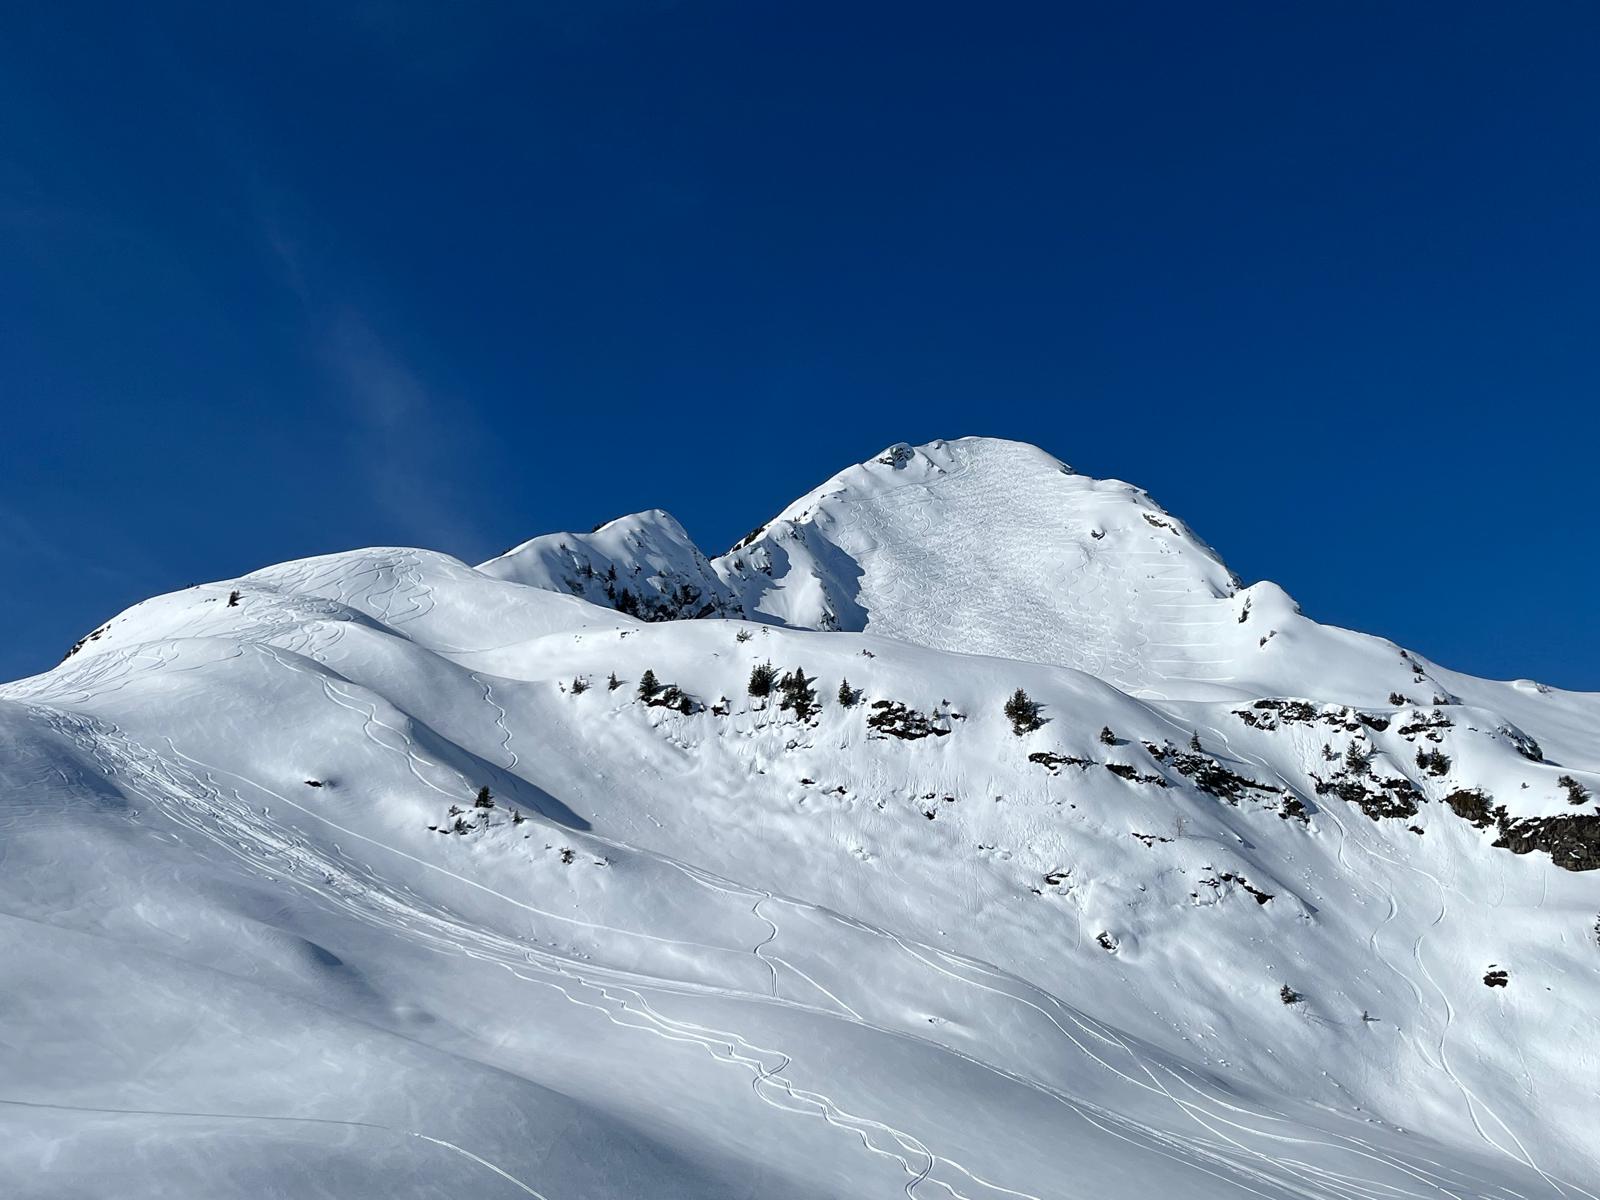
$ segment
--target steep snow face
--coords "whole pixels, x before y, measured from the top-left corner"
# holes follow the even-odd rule
[[[752,612],[805,628],[863,630],[938,648],[1057,664],[1085,671],[1135,695],[1176,699],[1211,699],[1282,693],[1302,679],[1318,677],[1326,697],[1353,703],[1381,702],[1403,682],[1414,692],[1422,681],[1387,643],[1318,626],[1300,616],[1295,603],[1272,583],[1247,588],[1185,524],[1131,484],[1085,477],[1036,447],[994,439],[966,438],[914,448],[900,444],[828,481],[714,563]]]
[[[46,1197],[877,1197],[1346,1200],[1598,1200],[1593,1084],[1600,1071],[1598,698],[1451,675],[1377,640],[1307,622],[1271,584],[1239,591],[1213,553],[1133,488],[1075,477],[1039,450],[969,440],[896,450],[834,479],[713,566],[663,513],[533,542],[479,570],[430,551],[383,548],[293,562],[145,602],[100,627],[54,671],[0,688],[0,941],[7,1035],[0,1039],[0,1194]],[[757,619],[647,622],[571,593],[611,568],[661,598],[699,571]],[[1002,654],[1012,630],[970,597],[1002,556],[955,541],[1008,506],[1026,512],[1009,570],[1044,616]],[[1229,620],[1176,658],[1139,643],[1134,616],[1176,639],[1158,593],[1217,607]],[[1071,667],[1074,600],[1083,573],[1120,590],[1085,671]],[[1115,570],[1112,553],[1155,555],[1170,593],[1151,588],[1150,566]],[[1225,678],[1201,679],[1202,653],[1228,653]],[[1072,559],[1070,526],[1101,552]]]
[[[1489,682],[1451,672],[1384,639],[1316,623],[1271,581],[1245,587],[1203,540],[1136,486],[1081,475],[1037,447],[995,439],[965,438],[913,447],[901,444],[832,478],[712,562],[751,616],[802,628],[872,632],[931,647],[1073,667],[1134,695],[1159,700],[1229,700],[1289,694],[1354,705],[1465,700],[1526,725],[1576,764],[1600,766],[1600,749],[1587,734],[1600,720],[1595,699],[1529,683]]]
[[[567,533],[538,536],[477,568],[491,577],[567,593],[648,620],[661,620],[743,615],[741,606],[676,519],[659,509],[614,519],[586,535]]]
[[[1155,680],[1216,681],[1218,632],[1237,621],[1236,581],[1217,557],[1180,522],[1131,485],[1085,477],[1033,446],[969,437],[915,448],[899,445],[834,477],[715,563],[752,611],[807,628],[865,630],[937,648],[1070,665],[1130,691],[1150,691]]]

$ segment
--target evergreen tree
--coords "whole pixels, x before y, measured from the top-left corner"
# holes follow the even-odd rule
[[[637,690],[637,695],[643,699],[649,699],[660,691],[661,687],[653,670],[647,668],[640,679]]]
[[[847,678],[841,681],[837,696],[838,702],[844,708],[854,707],[860,696],[860,692],[851,688]]]
[[[486,785],[480,788],[475,799],[474,806],[480,808],[492,808],[494,804],[491,791],[489,787]]]
[[[1437,776],[1443,776],[1449,771],[1451,764],[1450,758],[1437,749],[1423,750],[1419,749],[1416,756],[1417,765],[1422,768]]]
[[[1040,714],[1040,705],[1031,699],[1022,688],[1018,688],[1008,700],[1003,709],[1005,715],[1012,723],[1014,733],[1018,735],[1037,729],[1043,724]]]
[[[792,672],[786,673],[779,682],[781,693],[780,710],[792,710],[799,719],[807,720],[821,709],[814,688],[816,677],[807,678],[802,668],[797,668]]]
[[[608,682],[608,690],[614,691],[621,687],[623,681],[613,672],[609,675]]]
[[[763,698],[770,694],[777,679],[777,672],[771,661],[757,664],[752,668],[748,684],[748,692],[752,697]]]
[[[1115,745],[1117,741],[1116,736],[1109,726],[1104,726],[1098,736],[1100,743],[1107,745]]]

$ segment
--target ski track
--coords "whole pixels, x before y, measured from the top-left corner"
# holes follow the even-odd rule
[[[1557,1181],[1536,1164],[1505,1121],[1467,1087],[1445,1059],[1445,1040],[1453,1015],[1446,996],[1421,959],[1420,946],[1424,935],[1420,935],[1413,949],[1413,957],[1424,976],[1445,1004],[1446,1014],[1433,1062],[1462,1094],[1470,1121],[1482,1140],[1494,1151],[1534,1170],[1561,1196],[1568,1195],[1562,1184],[1594,1200],[1594,1194],[1566,1181]],[[1181,734],[1204,731],[1216,738],[1227,748],[1232,762],[1262,767],[1268,764],[1241,757],[1233,750],[1227,734],[1213,724],[1195,718],[1187,727],[1166,711],[1152,707],[1152,712]],[[1431,924],[1436,927],[1445,915],[1445,886],[1435,877],[1421,869],[1382,854],[1359,842],[1364,852],[1397,866],[1403,866],[1428,878],[1440,892],[1441,911]],[[1478,1117],[1479,1106],[1493,1118],[1517,1145],[1518,1153],[1513,1153],[1489,1136]],[[1348,833],[1342,821],[1332,809],[1332,802],[1319,803],[1318,811],[1329,817],[1340,833],[1339,853],[1341,862]],[[1413,981],[1379,953],[1377,957],[1411,988],[1418,1002],[1419,1010],[1425,1007],[1422,994]],[[1304,743],[1305,736],[1299,729],[1291,729],[1291,739],[1301,761],[1314,761]],[[1392,918],[1398,907],[1391,892],[1384,892],[1391,912],[1379,928]],[[1282,786],[1294,788],[1280,773],[1272,770]],[[1376,949],[1376,930],[1368,941]]]
[[[1411,954],[1421,973],[1443,1003],[1444,1017],[1431,1061],[1448,1078],[1462,1096],[1470,1122],[1482,1141],[1496,1152],[1535,1171],[1558,1195],[1568,1196],[1568,1187],[1590,1200],[1598,1200],[1592,1192],[1569,1182],[1556,1180],[1538,1165],[1511,1127],[1466,1084],[1448,1062],[1446,1044],[1454,1015],[1452,1006],[1422,957],[1421,948],[1427,929],[1421,931],[1412,947]],[[1419,1012],[1428,1010],[1422,993],[1410,976],[1403,972],[1378,950],[1377,933],[1393,919],[1399,907],[1391,891],[1383,888],[1382,896],[1390,911],[1368,937],[1376,958],[1413,991]],[[1446,887],[1436,876],[1408,862],[1382,853],[1358,838],[1355,843],[1365,854],[1424,877],[1438,890],[1440,909],[1427,928],[1437,927],[1447,916]],[[1318,811],[1329,818],[1340,834],[1339,851],[1341,864],[1349,837],[1347,827],[1334,809],[1336,799],[1321,798]],[[1291,726],[1291,745],[1302,762],[1315,762],[1314,750],[1308,745],[1309,733]],[[1480,1109],[1497,1123],[1517,1147],[1514,1153],[1488,1134],[1479,1117]],[[1217,737],[1237,761],[1242,761],[1232,749],[1227,734],[1213,724],[1196,721],[1196,728]],[[1284,786],[1292,786],[1278,773],[1277,777]],[[1169,722],[1182,731],[1182,727],[1169,717]],[[1349,878],[1361,878],[1361,874],[1351,874]]]
[[[504,967],[521,980],[554,988],[571,1003],[600,1012],[612,1023],[674,1041],[698,1045],[715,1059],[750,1069],[802,1107],[792,1108],[759,1091],[764,1103],[783,1111],[822,1116],[829,1125],[853,1132],[870,1152],[897,1162],[909,1177],[905,1194],[912,1196],[937,1163],[947,1164],[989,1190],[1001,1194],[1026,1195],[990,1185],[947,1157],[935,1156],[912,1135],[880,1121],[849,1112],[822,1093],[802,1088],[765,1066],[765,1056],[780,1056],[782,1052],[752,1045],[738,1034],[659,1014],[638,989],[583,974],[562,957],[477,931],[440,913],[429,913],[381,892],[375,877],[363,888],[351,864],[323,859],[304,841],[281,833],[271,834],[249,819],[249,806],[236,796],[234,823],[253,825],[250,838],[206,828],[203,816],[217,815],[199,795],[209,795],[220,805],[222,794],[199,777],[175,778],[160,758],[139,750],[122,735],[72,721],[56,727],[90,737],[90,752],[110,760],[106,773],[142,783],[144,798],[180,825],[207,838],[271,877],[289,877],[349,913],[384,928],[398,929],[444,953],[459,953]],[[729,989],[652,980],[646,983],[692,994],[709,994],[787,1004],[838,1018],[837,1014]],[[532,906],[381,843],[373,844],[526,909]],[[558,982],[526,975],[529,965],[599,994],[601,1004],[581,998]],[[241,782],[313,817],[325,818],[250,780]],[[251,858],[256,846],[272,847],[287,856],[287,864]],[[356,896],[381,902],[383,915],[377,915],[353,902]],[[629,979],[629,974],[610,967],[603,975]],[[640,1016],[644,1026],[622,1018],[619,1013]],[[885,1150],[879,1142],[890,1140],[901,1150]],[[960,1200],[976,1200],[944,1184]],[[691,948],[696,944],[653,939]]]
[[[292,1123],[366,1129],[414,1139],[444,1148],[492,1172],[538,1200],[549,1200],[546,1196],[498,1165],[450,1141],[417,1131],[363,1121],[278,1115],[225,1113],[103,1107],[31,1101],[0,1097],[0,1105],[34,1109],[127,1116],[153,1116],[177,1119],[196,1119],[230,1121]]]

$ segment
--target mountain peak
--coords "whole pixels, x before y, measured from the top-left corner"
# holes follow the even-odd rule
[[[480,571],[494,578],[564,592],[649,620],[739,615],[743,612],[733,594],[722,584],[706,558],[674,516],[660,509],[650,509],[609,520],[587,534],[564,533],[540,535],[479,566]]]
[[[102,1163],[138,1162],[160,1184],[139,1194],[253,1197],[268,1178],[295,1194],[529,1195],[1055,1197],[1068,1173],[1084,1194],[1309,1200],[1578,1196],[1597,1166],[1585,1090],[1593,1076],[1592,870],[1600,869],[1600,699],[1455,676],[1384,640],[1315,624],[1270,582],[1242,589],[1207,546],[1135,486],[1080,475],[1037,448],[990,438],[895,445],[831,478],[716,561],[660,509],[530,540],[477,569],[433,552],[385,547],[297,560],[145,602],[100,628],[52,672],[0,688],[0,797],[5,799],[0,946],[22,991],[3,1059],[24,1133],[0,1146],[0,1180],[32,1196],[46,1155],[60,1196],[104,1193]]]
[[[801,627],[871,631],[948,649],[1077,666],[1135,692],[1148,687],[1156,656],[1184,666],[1187,639],[1168,638],[1171,615],[1184,606],[1213,626],[1237,620],[1224,604],[1240,584],[1210,548],[1139,489],[1123,482],[1086,477],[1037,446],[998,439],[969,437],[914,446],[900,442],[828,479],[714,563],[749,613]]]

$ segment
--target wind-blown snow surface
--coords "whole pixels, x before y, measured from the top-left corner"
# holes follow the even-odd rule
[[[1242,589],[1204,543],[1133,487],[1080,477],[1033,447],[970,439],[890,451],[831,480],[719,560],[707,560],[665,513],[532,541],[479,570],[427,550],[377,549],[296,562],[145,602],[101,627],[53,672],[0,688],[1,1192],[32,1197],[1077,1197],[1596,1197],[1600,875],[1582,871],[1600,789],[1600,697],[1463,678],[1379,640],[1314,624],[1270,583]],[[815,714],[746,693],[752,666],[765,661],[815,677]],[[1000,708],[1018,686],[1043,705],[1040,727],[1017,734]],[[744,615],[649,622],[613,610],[619,580],[651,616]],[[663,690],[638,696],[646,668]]]

